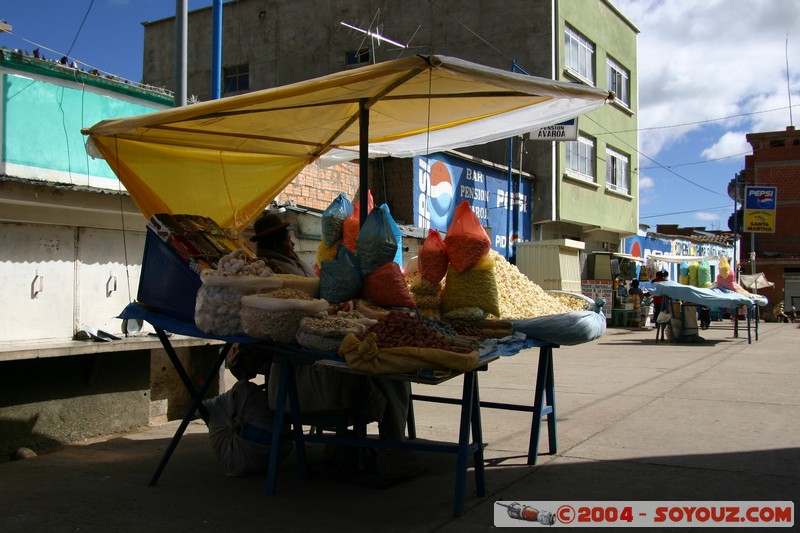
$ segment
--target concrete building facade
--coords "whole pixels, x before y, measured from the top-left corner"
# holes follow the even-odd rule
[[[775,223],[774,232],[744,233],[742,240],[742,272],[747,274],[761,272],[776,286],[758,290],[770,300],[769,309],[782,302],[788,311],[793,305],[800,310],[800,132],[790,125],[786,130],[747,134],[747,141],[752,146],[753,154],[745,156],[745,168],[742,174],[745,186],[774,186],[777,190],[777,200],[775,206]]]
[[[134,115],[171,107],[172,97],[166,93],[133,86],[89,72],[33,57],[19,50],[0,50],[0,295],[3,301],[0,317],[0,461],[7,459],[16,448],[24,446],[40,451],[71,441],[128,430],[183,416],[190,400],[159,341],[144,326],[140,334],[124,335],[119,313],[136,297],[142,261],[146,221],[105,162],[88,157],[81,129],[106,118]],[[205,375],[208,361],[219,353],[217,344],[195,339],[174,339],[178,355],[198,382]],[[103,330],[119,338],[110,342],[73,339],[77,332],[88,328]]]
[[[294,4],[275,0],[235,0],[222,4],[222,97],[283,85],[358,66],[414,54],[443,54],[505,70],[513,70],[545,78],[588,84],[616,92],[617,101],[578,119],[576,141],[557,141],[534,134],[461,150],[457,157],[484,163],[509,175],[508,195],[515,198],[513,188],[520,179],[529,189],[530,226],[516,233],[508,229],[507,241],[567,239],[585,241],[587,250],[618,251],[620,239],[636,234],[638,225],[637,28],[607,0],[579,0],[476,2],[410,0],[405,2],[358,0],[311,0]],[[415,203],[410,192],[415,170],[411,161],[384,161],[371,166],[370,187],[386,201],[398,222],[412,223]],[[189,13],[188,93],[203,100],[211,97],[212,8]],[[144,81],[155,86],[174,87],[174,18],[145,23]],[[354,185],[328,184],[326,172],[312,166],[277,199],[323,210],[340,191],[354,190]],[[309,194],[302,187],[311,180],[330,195]],[[355,180],[357,165],[344,165],[341,171]]]

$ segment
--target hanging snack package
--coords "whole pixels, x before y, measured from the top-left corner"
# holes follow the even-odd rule
[[[441,312],[445,316],[456,310],[470,308],[478,308],[495,317],[500,317],[498,289],[494,271],[495,261],[488,255],[478,261],[474,267],[464,272],[460,272],[452,266],[448,270],[445,280],[444,289],[441,298]]]
[[[393,261],[389,260],[363,278],[360,297],[382,307],[396,307],[415,308],[416,304],[411,296],[400,266]]]
[[[718,279],[727,279],[732,272],[729,262],[726,256],[723,255],[720,259],[719,264],[719,268]]]
[[[361,289],[362,282],[360,270],[355,254],[340,243],[337,247],[336,255],[334,259],[323,261],[320,267],[320,297],[332,304],[336,304],[354,299],[358,296]]]
[[[347,248],[354,252],[356,251],[356,240],[360,231],[360,202],[353,202],[353,210],[346,218],[343,225],[343,242]],[[371,191],[368,191],[368,214],[372,212],[374,206],[374,202],[372,196]]]
[[[340,193],[326,209],[323,213],[321,220],[321,230],[322,240],[326,246],[335,248],[335,244],[343,239],[343,230],[344,222],[347,218],[354,210],[353,205],[344,193]]]
[[[356,254],[361,270],[362,276],[366,276],[379,267],[388,262],[394,262],[398,246],[394,231],[395,224],[391,219],[388,209],[373,209],[368,216],[356,240]],[[395,262],[399,271],[401,266]]]
[[[710,265],[707,259],[703,258],[699,264],[697,273],[698,287],[703,288],[708,288],[712,286],[712,282]]]
[[[694,263],[689,264],[688,277],[688,284],[692,286],[699,287],[698,282],[698,270],[699,264],[696,262],[692,262]]]
[[[334,259],[336,255],[337,251],[337,246],[341,241],[336,242],[331,245],[326,244],[325,240],[323,238],[317,248],[316,255],[316,260],[315,265],[319,266],[325,261]]]
[[[443,279],[447,272],[448,264],[447,252],[444,240],[438,230],[434,229],[430,229],[426,238],[418,254],[418,267],[421,278],[432,284],[437,284]]]
[[[455,209],[453,220],[447,232],[445,239],[446,250],[449,262],[458,272],[463,273],[475,266],[479,260],[487,255],[491,247],[491,240],[467,201],[463,200]]]
[[[680,263],[679,270],[679,277],[678,282],[685,285],[689,285],[689,266],[688,262],[684,260]]]

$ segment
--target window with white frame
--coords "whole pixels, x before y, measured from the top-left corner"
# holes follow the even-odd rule
[[[606,156],[606,187],[611,190],[626,194],[630,194],[630,184],[629,157],[626,155],[611,149],[607,147]]]
[[[565,66],[572,71],[589,82],[593,85],[595,84],[595,72],[594,61],[595,45],[579,33],[567,25],[565,28]]]
[[[611,58],[607,58],[607,62],[608,90],[614,92],[616,96],[616,101],[623,104],[627,107],[630,107],[630,90],[629,71]]]
[[[596,182],[595,161],[595,140],[580,134],[577,141],[566,141],[566,165],[568,172],[571,176],[577,177],[592,182]]]

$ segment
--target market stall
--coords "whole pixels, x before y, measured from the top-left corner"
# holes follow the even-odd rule
[[[653,295],[666,297],[659,312],[669,313],[670,318],[664,318],[661,323],[670,329],[671,335],[677,342],[688,341],[688,337],[697,336],[696,306],[716,307],[733,309],[743,307],[747,308],[747,328],[748,342],[751,342],[751,322],[755,323],[755,336],[758,341],[758,321],[753,319],[757,317],[757,306],[766,305],[767,301],[764,297],[752,298],[735,291],[721,287],[703,288],[686,285],[672,281],[665,281],[651,285],[650,291]],[[678,302],[679,306],[674,306],[672,302]],[[678,321],[673,325],[672,320]]]
[[[235,238],[306,165],[317,160],[335,161],[361,160],[360,205],[369,205],[366,165],[369,156],[405,157],[493,141],[562,121],[601,106],[614,98],[609,93],[593,88],[510,73],[443,56],[418,56],[355,69],[291,85],[141,116],[104,121],[85,130],[92,151],[105,158],[149,222],[138,303],[126,309],[123,318],[148,320],[154,327],[194,400],[154,477],[155,482],[194,412],[200,409],[207,385],[232,343],[266,343],[281,361],[277,416],[282,416],[284,400],[297,407],[289,367],[317,362],[342,367],[342,371],[375,372],[395,376],[447,371],[464,377],[459,443],[448,450],[459,453],[454,514],[460,514],[467,453],[474,453],[479,494],[482,483],[480,408],[506,407],[478,402],[476,370],[487,366],[504,347],[510,353],[538,345],[540,351],[534,406],[510,406],[533,413],[528,461],[534,463],[541,417],[547,415],[551,453],[556,451],[552,350],[557,344],[549,336],[574,344],[598,338],[605,328],[589,309],[548,324],[483,322],[483,341],[494,339],[488,350],[471,335],[466,347],[412,344],[431,334],[408,335],[392,346],[381,345],[366,361],[363,346],[377,341],[358,325],[336,331],[339,350],[318,350],[299,345],[300,319],[314,317],[346,302],[321,299],[326,262],[322,262],[320,285],[303,299],[296,294],[309,288],[295,279],[275,276]],[[494,283],[495,265],[505,263],[488,253],[486,232],[479,227],[480,251],[459,246],[452,231],[450,249],[466,252],[447,256],[447,283],[442,294],[442,311],[457,312],[493,303],[473,296],[476,283]],[[398,292],[404,300],[387,300],[386,282],[400,270],[393,257],[398,248],[395,240],[390,255],[383,257],[383,246],[367,242],[359,255],[358,282],[372,303],[384,307],[423,308],[420,298],[439,294]],[[181,332],[191,336],[224,340],[225,347],[202,388],[195,390],[170,348],[168,332]],[[481,317],[502,317],[498,301],[513,305],[520,297],[497,292],[493,307],[481,308]],[[382,208],[360,210],[360,232],[367,233],[368,217],[385,215]],[[305,331],[314,342],[331,342],[317,327]],[[267,490],[274,491],[276,457],[271,455]],[[304,438],[294,419],[298,458],[302,462]],[[536,338],[524,335],[524,327],[536,327]],[[417,371],[403,373],[396,365],[410,365]],[[392,371],[370,368],[377,360]]]

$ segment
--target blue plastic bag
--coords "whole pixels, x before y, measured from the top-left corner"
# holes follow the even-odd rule
[[[353,205],[344,193],[340,193],[326,209],[322,214],[321,227],[322,238],[325,244],[330,247],[343,239],[343,229],[344,221],[353,211]]]
[[[384,203],[378,207],[381,209],[385,209],[386,210],[390,226],[392,230],[397,245],[397,249],[393,260],[402,268],[403,267],[402,248],[402,234],[398,226],[394,220],[389,209],[388,205]]]
[[[511,321],[515,332],[525,333],[528,338],[560,345],[576,345],[588,342],[600,337],[606,332],[606,317],[601,313],[593,311],[574,311],[571,312],[528,319]]]
[[[362,227],[356,240],[356,252],[362,276],[365,277],[387,262],[394,261],[397,255],[398,247],[395,231],[396,225],[391,218],[388,208],[384,208],[385,203],[380,208],[372,210],[368,215]]]
[[[335,259],[325,260],[320,264],[320,283],[319,296],[331,304],[336,304],[356,298],[361,290],[362,282],[358,260],[353,252],[340,243],[337,247]]]

